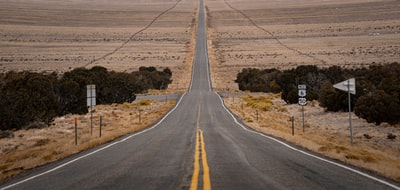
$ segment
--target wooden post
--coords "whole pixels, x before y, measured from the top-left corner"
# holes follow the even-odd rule
[[[74,120],[75,128],[75,145],[77,145],[77,119],[75,116]]]
[[[259,114],[257,109],[256,111],[256,120],[258,121],[259,116],[257,115]]]
[[[100,124],[99,129],[99,137],[103,136],[102,135],[102,117],[100,114],[100,119],[99,126]]]
[[[294,116],[291,117],[292,125],[292,136],[294,136]]]

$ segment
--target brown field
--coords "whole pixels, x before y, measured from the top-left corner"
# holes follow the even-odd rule
[[[170,67],[173,73],[173,81],[168,92],[184,91],[189,86],[197,20],[198,0],[173,1],[169,0],[103,0],[99,1],[59,0],[0,0],[0,72],[27,70],[37,72],[54,72],[61,73],[80,67],[103,66],[111,70],[130,72],[136,70],[141,66]],[[351,68],[367,66],[374,62],[382,64],[400,61],[400,0],[273,0],[269,1],[253,0],[205,0],[208,30],[208,43],[213,87],[218,91],[237,90],[238,86],[234,82],[237,72],[246,67],[286,69],[309,64],[325,67],[335,65]],[[400,166],[399,127],[384,125],[377,127],[354,116],[355,130],[355,146],[349,146],[346,113],[325,113],[319,106],[307,107],[307,124],[306,133],[302,133],[298,127],[294,138],[289,135],[287,117],[292,114],[298,118],[298,105],[286,105],[274,99],[282,109],[259,113],[262,118],[259,122],[255,122],[251,109],[247,107],[249,115],[237,112],[250,125],[260,131],[287,139],[311,150],[353,164],[373,170],[399,181]],[[86,142],[79,150],[64,147],[65,143],[72,147],[71,130],[72,115],[57,119],[55,124],[48,129],[43,129],[14,132],[14,138],[0,140],[1,155],[0,168],[2,179],[32,167],[60,158],[100,143],[99,139],[85,135],[78,144]],[[105,132],[108,126],[115,129],[108,131],[112,137],[130,132],[136,123],[123,123],[127,118],[136,117],[135,106],[125,104],[97,108],[107,114]],[[64,143],[53,142],[52,136],[56,137],[63,136],[69,140]],[[240,105],[239,100],[231,103],[228,97],[227,103],[234,111]],[[88,125],[86,116],[78,116],[82,127]],[[154,103],[149,110],[169,106],[162,103]],[[397,138],[392,141],[385,139],[388,132],[396,134]],[[52,152],[43,154],[46,145]],[[364,139],[364,134],[371,135],[372,139]],[[160,117],[160,113],[155,113],[153,120]],[[28,153],[22,151],[31,149]]]
[[[213,86],[218,89],[224,88],[235,89],[239,88],[233,81],[236,77],[237,72],[246,67],[287,69],[302,65],[317,65],[323,67],[338,65],[345,67],[358,67],[367,66],[374,62],[379,63],[400,62],[400,2],[395,0],[351,0],[347,1],[337,0],[318,1],[314,0],[304,0],[300,1],[286,0],[281,1],[275,0],[269,1],[249,0],[208,0],[206,4],[208,19],[208,40],[210,60],[212,68]]]
[[[111,70],[130,72],[136,70],[141,66],[154,66],[158,68],[169,67],[174,74],[172,88],[186,88],[190,80],[190,74],[192,59],[192,45],[198,3],[194,1],[183,1],[179,2],[158,0],[150,1],[129,1],[125,0],[107,1],[90,1],[32,0],[12,1],[0,0],[0,72],[27,70],[37,72],[53,72],[62,73],[78,67],[91,67],[96,65],[103,66]]]

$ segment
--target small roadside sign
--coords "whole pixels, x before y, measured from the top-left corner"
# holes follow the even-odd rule
[[[94,85],[87,85],[87,104],[88,108],[90,106],[95,106],[96,104],[96,86]]]
[[[299,90],[298,92],[298,96],[303,97],[307,96],[306,95],[306,90]]]
[[[298,89],[301,90],[306,90],[306,85],[298,85]]]
[[[298,103],[301,107],[302,105],[302,115],[303,125],[302,129],[303,127],[303,133],[304,131],[304,122],[305,124],[304,115],[304,106],[308,105],[307,104],[306,95],[306,85],[302,84],[303,85],[298,85],[298,97],[299,95]]]
[[[298,96],[303,97],[307,96],[306,95],[306,85],[298,85]]]
[[[356,78],[353,78],[349,79],[345,81],[340,82],[334,85],[333,87],[335,88],[343,91],[350,92],[350,93],[355,95],[356,94],[355,79]]]
[[[307,104],[306,98],[300,97],[298,103],[300,104],[298,105],[304,106],[308,105]]]
[[[334,85],[333,87],[340,90],[348,92],[348,101],[349,119],[349,127],[350,133],[351,145],[353,145],[352,125],[351,114],[351,94],[356,94],[355,78],[352,78],[345,81],[340,82]]]

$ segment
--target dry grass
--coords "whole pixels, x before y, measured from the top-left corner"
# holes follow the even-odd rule
[[[119,137],[142,129],[148,126],[154,122],[167,112],[175,103],[175,101],[162,102],[158,102],[150,100],[141,100],[141,101],[130,103],[96,106],[96,111],[93,115],[93,130],[91,136],[90,125],[90,115],[68,115],[64,117],[57,118],[51,127],[42,129],[35,129],[15,131],[14,133],[15,137],[10,139],[0,139],[0,158],[0,181],[35,167],[54,161],[58,160],[87,149],[110,141]],[[74,136],[74,118],[77,118],[78,130],[78,145],[75,147]],[[99,137],[99,120],[100,114],[102,117],[102,137]],[[142,123],[139,123],[139,114],[141,114],[141,119]]]
[[[399,137],[400,133],[399,126],[389,126],[385,124],[381,126],[375,126],[353,116],[354,138],[354,145],[351,147],[348,131],[348,117],[347,113],[336,113],[336,117],[331,113],[326,113],[317,105],[305,107],[305,132],[302,131],[301,113],[298,105],[287,105],[275,94],[266,94],[263,96],[254,97],[250,96],[239,98],[225,98],[226,105],[245,121],[247,125],[261,132],[282,138],[310,150],[347,163],[372,170],[395,180],[400,181],[400,139],[391,140],[387,138],[387,133],[392,133]],[[295,135],[292,137],[291,123],[290,116],[295,116]],[[367,133],[373,138],[367,139],[362,135]],[[269,109],[261,109],[266,103]],[[258,121],[255,117],[258,109]]]

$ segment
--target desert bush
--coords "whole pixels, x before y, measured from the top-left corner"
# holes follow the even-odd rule
[[[399,100],[388,94],[382,90],[377,90],[367,95],[363,96],[358,99],[354,110],[356,115],[367,120],[369,122],[373,122],[378,125],[383,122],[387,122],[393,124],[400,122],[400,107]]]
[[[10,73],[10,75],[5,77],[8,82],[2,87],[0,95],[0,122],[1,130],[5,130],[15,128],[19,128],[27,125],[31,122],[44,122],[48,124],[53,121],[53,118],[58,114],[56,113],[57,107],[57,97],[55,93],[55,89],[57,81],[56,75],[46,75],[35,73],[22,72],[24,73]]]
[[[392,134],[393,133],[388,133],[387,138],[388,139],[392,140],[396,139],[396,135]]]
[[[138,104],[138,105],[143,106],[151,105],[153,101],[148,99],[143,99],[139,101]]]
[[[265,92],[279,92],[280,90],[279,86],[276,81],[277,75],[280,74],[280,71],[275,69],[268,69],[261,71],[262,70],[247,68],[249,69],[243,69],[242,72],[238,73],[235,82],[237,82],[240,90],[260,91]]]
[[[246,103],[246,107],[247,106],[263,111],[269,111],[274,108],[272,101],[270,98],[262,96],[255,96],[257,97],[251,96],[245,96],[247,97],[243,97],[243,99]]]

